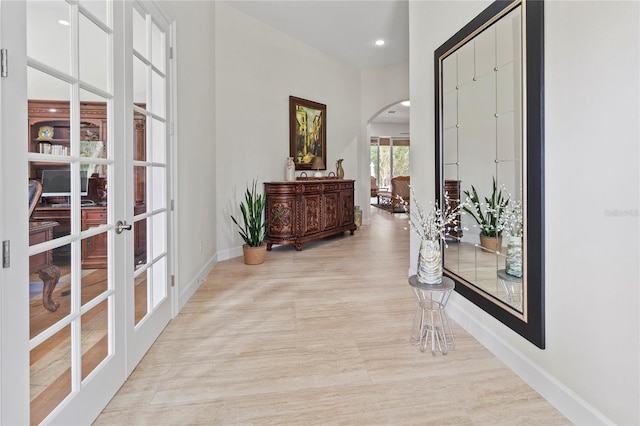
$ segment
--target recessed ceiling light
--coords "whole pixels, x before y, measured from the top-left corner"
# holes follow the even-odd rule
[[[61,19],[57,21],[59,22],[58,23],[64,26],[68,26],[71,24],[68,21]]]
[[[382,46],[386,44],[385,40],[379,39],[375,41],[375,45],[378,46]]]
[[[49,109],[49,112],[57,112],[57,109],[53,108]]]
[[[402,101],[401,104],[402,105],[406,107],[409,107],[410,105],[410,101],[406,100],[408,101]]]

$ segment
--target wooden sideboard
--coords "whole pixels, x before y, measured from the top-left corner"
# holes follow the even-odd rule
[[[331,179],[315,180],[311,179],[286,182],[265,182],[266,204],[265,208],[266,220],[270,222],[272,217],[282,209],[286,210],[283,215],[271,223],[267,231],[265,239],[268,251],[274,244],[279,245],[294,244],[298,251],[302,250],[302,245],[307,242],[348,231],[353,235],[356,228],[354,217],[354,180],[345,180]]]
[[[449,204],[452,209],[456,208],[460,203],[460,180],[445,180],[444,190],[447,195],[449,199]],[[447,232],[445,236],[448,239],[452,238],[453,240],[458,241],[462,238],[463,234],[462,226],[460,216],[460,214],[456,214],[455,223],[451,225],[458,226],[456,230],[452,229]]]

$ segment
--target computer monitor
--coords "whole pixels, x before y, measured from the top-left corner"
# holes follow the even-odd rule
[[[44,197],[67,196],[71,196],[71,170],[49,169],[42,171],[42,185],[43,189],[42,196]],[[88,192],[88,179],[86,171],[80,171],[80,196],[86,196]]]

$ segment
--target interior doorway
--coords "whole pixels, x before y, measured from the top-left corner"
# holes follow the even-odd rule
[[[387,193],[391,190],[391,179],[400,176],[410,176],[410,145],[409,116],[410,106],[409,101],[403,101],[391,105],[384,109],[380,113],[370,120],[369,127],[370,142],[369,157],[371,181],[371,203],[375,204],[379,201],[378,192]]]

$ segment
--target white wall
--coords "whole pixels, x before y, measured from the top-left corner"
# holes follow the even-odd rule
[[[372,137],[386,137],[405,138],[409,138],[409,131],[410,127],[408,123],[371,123],[370,128],[370,133]],[[408,72],[404,78],[408,79]]]
[[[456,294],[449,305],[452,316],[531,384],[576,424],[640,424],[639,319],[639,249],[638,245],[639,139],[639,6],[637,2],[547,1],[545,14],[546,132],[545,136],[546,272],[546,350],[540,350]],[[486,1],[431,2],[410,2],[412,178],[420,199],[433,199],[434,154],[433,51],[491,2]],[[417,257],[417,238],[412,238],[412,265]]]
[[[217,216],[215,197],[216,173],[215,129],[216,123],[215,96],[215,69],[214,28],[211,24],[214,18],[214,5],[212,1],[161,1],[163,7],[176,22],[177,44],[174,52],[177,65],[177,115],[176,120],[177,184],[175,202],[177,221],[177,272],[176,280],[179,297],[179,306],[183,305],[214,263],[216,250]]]
[[[360,71],[339,62],[285,34],[237,10],[225,2],[215,2],[216,16],[214,25],[216,34],[216,86],[217,124],[214,128],[217,154],[215,169],[218,184],[216,189],[217,247],[221,259],[239,255],[242,242],[230,218],[230,214],[239,214],[239,205],[247,183],[255,179],[261,182],[284,179],[284,166],[289,153],[289,99],[291,95],[327,105],[327,173],[335,170],[336,159],[342,158],[346,178],[357,179],[360,120]]]

